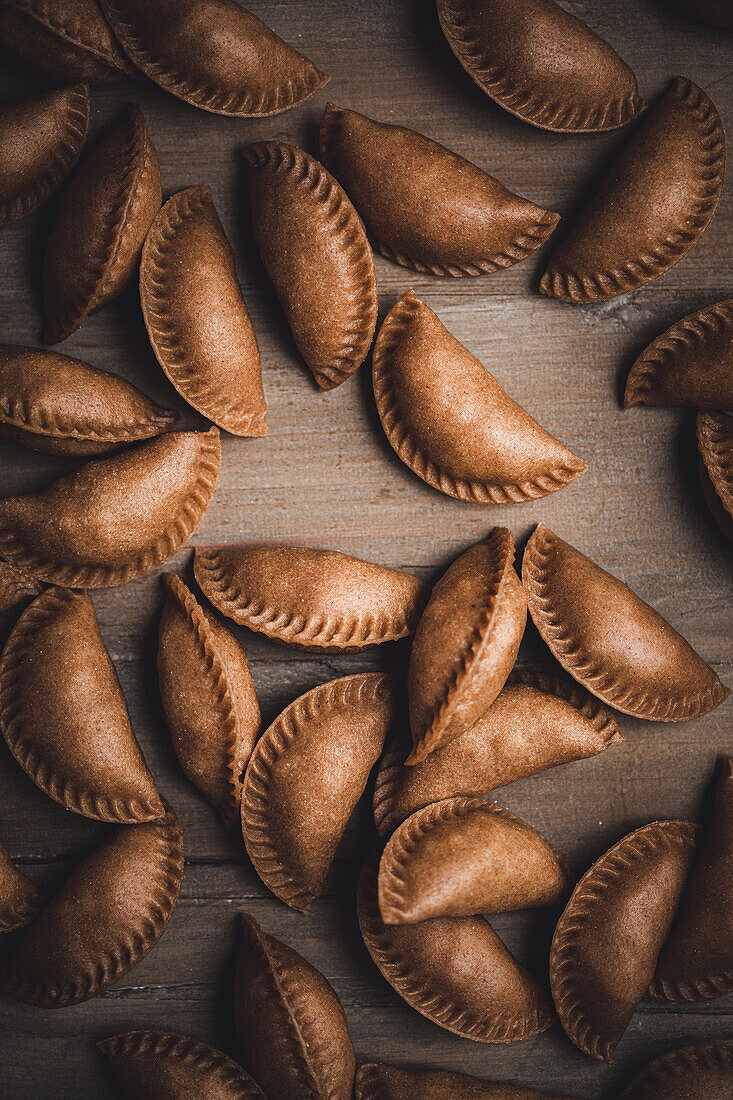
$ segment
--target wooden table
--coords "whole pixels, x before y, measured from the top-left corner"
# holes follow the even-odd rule
[[[152,86],[121,85],[93,91],[91,132],[94,137],[133,99],[141,104],[160,159],[165,194],[208,180],[224,226],[236,250],[242,285],[260,343],[271,435],[258,441],[223,436],[223,466],[218,490],[194,541],[198,544],[262,541],[331,547],[435,579],[455,556],[498,524],[509,525],[521,546],[540,519],[622,579],[670,620],[731,685],[731,552],[704,505],[698,485],[693,412],[619,409],[619,389],[636,354],[675,319],[733,292],[733,186],[728,182],[714,223],[693,252],[667,275],[635,294],[595,306],[573,307],[540,296],[537,287],[543,254],[497,275],[455,280],[424,277],[377,258],[381,317],[410,285],[534,416],[588,462],[588,472],[570,487],[542,501],[503,508],[455,502],[424,485],[394,456],[378,424],[368,366],[335,392],[322,396],[299,359],[250,237],[237,150],[247,140],[274,137],[317,151],[319,115],[327,99],[424,131],[487,169],[513,190],[568,217],[577,211],[628,135],[563,136],[532,129],[498,108],[467,78],[442,39],[431,0],[248,0],[252,9],[332,76],[329,86],[304,106],[270,120],[235,120],[198,112]],[[245,909],[324,971],[344,1003],[358,1056],[444,1067],[586,1097],[611,1098],[651,1058],[678,1045],[733,1036],[733,999],[689,1007],[642,1003],[610,1069],[577,1052],[557,1025],[539,1038],[508,1046],[485,1046],[449,1035],[408,1008],[377,973],[361,942],[354,914],[355,875],[371,837],[366,804],[354,817],[323,897],[306,917],[289,910],[265,891],[244,854],[239,833],[225,834],[213,811],[182,776],[171,748],[157,691],[155,652],[163,585],[153,576],[93,594],[101,628],[125,690],[137,736],[159,785],[180,816],[187,849],[182,896],[166,934],[149,956],[106,994],[85,1004],[52,1013],[0,1000],[0,1095],[10,1100],[103,1098],[117,1093],[94,1041],[123,1029],[148,1026],[185,1032],[239,1056],[232,1020],[231,983],[237,912]],[[528,819],[565,852],[576,875],[623,834],[653,819],[704,815],[719,753],[732,750],[730,702],[697,721],[662,726],[620,717],[627,741],[594,759],[550,771],[500,791],[499,800]],[[652,101],[676,74],[688,75],[711,94],[727,127],[733,118],[733,37],[691,21],[656,0],[578,0],[565,4],[616,46],[638,75],[641,93]],[[1,745],[0,832],[20,865],[40,884],[54,885],[105,835],[106,828],[67,813],[38,792]],[[127,376],[155,399],[180,411],[183,426],[203,425],[167,383],[148,344],[135,287],[85,325],[61,350]],[[364,669],[405,668],[405,646],[345,657],[298,654],[237,629],[247,651],[266,724],[300,692],[333,677]],[[40,339],[39,270],[55,204],[0,233],[0,340],[35,343]],[[495,928],[537,975],[544,976],[556,911],[496,918]],[[0,492],[32,491],[75,464],[6,446],[0,448]],[[524,666],[552,668],[552,659],[530,625],[519,658]],[[3,99],[40,90],[41,81],[6,68],[1,77]],[[191,554],[184,550],[171,566],[191,580]],[[3,641],[15,615],[0,620]]]

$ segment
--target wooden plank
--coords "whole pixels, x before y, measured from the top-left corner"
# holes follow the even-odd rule
[[[636,294],[595,306],[572,308],[536,294],[547,249],[529,261],[489,278],[439,281],[376,259],[381,317],[411,285],[521,403],[590,464],[587,475],[544,501],[499,509],[462,504],[432,491],[400,464],[381,433],[367,367],[333,394],[320,395],[295,350],[251,239],[237,150],[247,141],[273,136],[316,151],[318,122],[325,99],[421,129],[498,176],[509,187],[571,220],[626,139],[626,133],[570,137],[533,130],[491,104],[461,70],[441,36],[431,0],[363,0],[351,3],[248,0],[252,9],[333,76],[327,88],[303,107],[271,120],[232,120],[195,111],[149,86],[94,89],[91,130],[97,136],[131,99],[140,103],[160,156],[165,194],[208,179],[234,251],[260,345],[271,435],[262,441],[224,437],[220,486],[194,543],[283,541],[336,548],[434,579],[451,559],[499,522],[512,528],[520,547],[540,519],[623,579],[664,614],[731,684],[731,554],[702,501],[697,480],[693,414],[671,410],[619,410],[618,393],[629,365],[650,339],[687,312],[732,293],[733,189],[728,182],[713,226],[690,255],[665,276]],[[162,593],[158,575],[116,589],[93,594],[102,630],[126,692],[134,725],[150,767],[183,822],[187,859],[182,898],[166,934],[151,955],[105,996],[71,1009],[48,1013],[0,1001],[1,1095],[22,1100],[52,1093],[61,1100],[117,1095],[93,1041],[119,1029],[151,1025],[189,1033],[238,1055],[232,1023],[230,981],[238,912],[246,908],[323,970],[342,997],[359,1055],[456,1069],[587,1097],[610,1098],[648,1059],[674,1046],[733,1035],[732,998],[700,1006],[666,1007],[643,1001],[611,1070],[576,1052],[559,1030],[509,1047],[486,1047],[450,1036],[408,1009],[374,970],[360,940],[352,908],[355,877],[371,836],[367,805],[356,811],[323,896],[307,918],[291,912],[267,894],[248,863],[238,833],[229,834],[177,769],[158,697],[154,661]],[[498,799],[542,830],[565,852],[576,876],[623,833],[654,818],[699,815],[706,808],[716,756],[731,749],[731,703],[696,721],[668,727],[621,717],[626,742],[598,757],[526,780],[499,792]],[[710,91],[728,128],[733,111],[733,37],[688,20],[659,0],[620,0],[615,5],[576,0],[564,4],[615,45],[636,71],[643,96],[652,101],[678,72]],[[0,832],[28,874],[50,890],[107,829],[66,813],[33,788],[2,745],[0,752]],[[61,350],[128,377],[158,401],[176,408],[185,427],[204,424],[170,388],[153,358],[133,288],[86,324]],[[323,680],[363,669],[404,669],[409,648],[403,644],[361,656],[329,657],[289,652],[235,627],[249,654],[265,722],[298,694]],[[35,216],[4,229],[0,238],[0,340],[33,343],[40,341],[40,269],[54,201]],[[505,916],[493,922],[510,947],[541,977],[557,912]],[[0,446],[0,492],[31,491],[75,464]],[[0,73],[0,98],[31,94],[43,84],[8,67]],[[550,656],[531,626],[519,654],[522,666],[552,668]],[[170,566],[191,581],[190,554],[182,551]],[[15,620],[12,613],[0,618],[0,643]]]

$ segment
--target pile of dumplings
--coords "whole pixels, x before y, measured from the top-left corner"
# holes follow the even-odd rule
[[[382,976],[416,1012],[458,1036],[481,1043],[518,1042],[559,1022],[576,1048],[608,1064],[644,995],[669,1003],[707,1001],[733,992],[733,758],[723,758],[708,828],[677,820],[654,821],[621,839],[574,884],[563,857],[535,828],[486,796],[512,782],[619,747],[624,740],[612,711],[659,723],[698,719],[727,700],[728,687],[678,632],[619,579],[540,522],[516,567],[513,534],[501,526],[459,556],[432,588],[415,576],[331,550],[278,546],[198,546],[192,559],[197,591],[168,571],[158,641],[159,692],[180,768],[230,828],[240,828],[251,865],[273,896],[303,913],[320,897],[346,826],[368,789],[373,797],[373,848],[359,878],[356,905],[363,942]],[[99,996],[157,944],[177,904],[184,870],[183,833],[142,756],[88,590],[125,584],[172,559],[203,522],[221,471],[221,430],[240,437],[267,437],[267,404],[257,340],[209,184],[191,186],[163,201],[159,160],[139,106],[130,106],[82,160],[93,86],[123,80],[151,82],[197,109],[244,118],[277,115],[320,91],[329,78],[235,0],[1,0],[0,47],[60,86],[32,98],[0,106],[0,226],[32,214],[63,186],[43,265],[44,344],[60,345],[135,280],[152,352],[180,397],[212,423],[208,431],[174,431],[177,418],[124,379],[47,348],[0,344],[0,439],[47,454],[76,457],[80,467],[38,492],[0,498],[0,612],[23,604],[0,658],[0,728],[13,758],[38,788],[68,811],[115,826],[52,898],[44,896],[0,848],[0,932],[12,933],[0,969],[1,993],[37,1008],[62,1008]],[[255,141],[242,150],[255,241],[300,355],[321,391],[339,388],[371,354],[374,396],[382,428],[397,457],[426,484],[449,497],[481,505],[527,502],[564,489],[586,471],[586,461],[534,420],[412,290],[405,289],[376,334],[378,303],[373,248],[402,267],[439,278],[484,277],[527,259],[551,237],[560,219],[425,135],[328,103],[322,115],[319,157],[278,140]],[[528,1099],[546,1094],[454,1073],[357,1061],[343,1010],[330,984],[306,959],[243,914],[234,983],[234,1018],[244,1066],[191,1037],[141,1028],[98,1043],[126,1094],[134,1100],[299,1100]],[[540,291],[566,303],[593,303],[638,290],[682,260],[712,223],[724,183],[725,134],[714,103],[694,82],[680,76],[645,115],[597,193],[545,266]],[[436,0],[440,25],[457,60],[483,91],[520,121],[564,135],[625,127],[645,111],[633,72],[608,44],[553,0]],[[645,349],[629,373],[623,405],[696,408],[702,491],[724,534],[733,539],[733,299],[681,319]],[[265,731],[247,657],[227,619],[284,646],[337,656],[411,638],[407,677],[368,671],[322,683],[293,701]],[[733,1098],[733,1045],[714,1043],[672,1050],[653,1061],[625,1088],[623,1100]],[[485,917],[542,906],[561,911],[550,950],[548,983],[519,964]],[[558,666],[557,676],[516,667],[528,615]],[[733,31],[726,0],[672,0],[691,16]]]

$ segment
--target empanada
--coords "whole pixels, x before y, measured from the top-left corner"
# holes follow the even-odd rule
[[[634,118],[642,107],[635,76],[612,47],[575,16],[553,0],[438,0],[438,15],[448,43],[462,66],[483,91],[508,111],[534,126],[558,132],[581,132],[607,130],[622,126]]]
[[[428,596],[428,587],[412,575],[364,561],[332,550],[279,546],[228,546],[196,549],[194,564],[195,576],[204,594],[222,614],[273,640],[305,650],[347,653],[403,638],[414,632]]]
[[[496,528],[486,541],[469,548],[449,568],[434,588],[416,629],[408,670],[409,720],[415,748],[405,762],[409,765],[419,764],[432,752],[442,747],[474,725],[495,700],[513,668],[525,628],[527,613],[526,595],[514,569],[514,540],[508,528]]]
[[[93,588],[121,584],[151,570],[175,554],[200,523],[213,494],[222,462],[218,428],[205,433],[181,432],[167,434],[110,457],[92,460],[70,475],[60,478],[44,490],[20,496],[0,498],[0,553],[7,561],[27,570],[41,580],[71,588]]]
[[[43,271],[45,324],[44,343],[57,344],[75,332],[91,313],[105,306],[125,288],[135,273],[146,234],[161,205],[162,197],[158,156],[147,133],[141,109],[133,105],[92,150],[62,195],[55,223],[47,245]]]
[[[511,911],[561,903],[566,898],[569,885],[563,859],[536,830],[498,804],[479,798],[456,796],[418,810],[393,833],[381,856],[378,879],[378,902],[382,920],[387,924],[411,924],[437,917],[459,917]]]
[[[442,145],[406,127],[379,123],[354,111],[340,109],[329,103],[324,111],[320,135],[321,158],[326,167],[338,179],[364,221],[381,254],[404,266],[435,276],[457,276],[493,273],[523,260],[541,246],[554,229],[560,217],[510,192],[496,179]]]
[[[527,593],[530,614],[541,636],[564,668],[598,698],[619,711],[652,721],[682,721],[701,716],[720,704],[730,694],[713,670],[661,616],[621,582],[540,523],[526,546],[521,574]]]
[[[233,636],[212,613],[200,606],[184,583],[175,574],[164,574],[167,594],[159,629],[158,672],[161,697],[175,751],[184,772],[218,811],[227,825],[235,824],[239,816],[244,772],[260,730],[260,711],[245,652]]]
[[[183,875],[183,841],[179,823],[170,808],[160,821],[118,827],[104,843],[81,861],[67,881],[37,917],[8,956],[0,971],[0,991],[20,1002],[44,1008],[61,1008],[96,997],[129,971],[155,946],[168,924],[176,904]]]
[[[652,979],[657,958],[671,926],[693,860],[698,832],[697,826],[685,821],[658,821],[627,835],[595,862],[576,887],[555,931],[550,958],[550,982],[559,1019],[572,1042],[591,1057],[612,1064],[615,1050]]]
[[[363,793],[371,771],[382,750],[386,734],[395,714],[395,685],[390,677],[381,673],[363,673],[334,680],[308,691],[285,709],[259,740],[248,764],[242,797],[242,830],[247,851],[258,874],[267,887],[289,906],[305,912],[322,891],[335,851],[353,811]]]
[[[355,1058],[344,1012],[334,991],[326,979],[298,953],[279,940],[264,933],[252,916],[242,913],[242,937],[234,978],[234,1004],[237,1033],[246,1057],[246,1063],[270,1100],[293,1098],[300,1100],[351,1100],[355,1073]]]
[[[385,319],[376,341],[373,356],[373,384],[378,413],[387,438],[400,459],[430,486],[463,501],[504,504],[536,499],[563,488],[586,470],[586,464],[547,432],[511,398],[481,363],[446,328],[412,290],[402,296]]]
[[[330,390],[345,381],[362,363],[370,347],[377,320],[377,288],[373,257],[363,224],[343,189],[321,164],[299,148],[275,140],[248,145],[244,151],[255,239],[297,346],[321,389]]]
[[[374,786],[374,820],[380,836],[386,836],[415,811],[454,795],[478,796],[560,764],[591,757],[623,739],[616,720],[584,688],[570,680],[562,680],[540,673],[520,671],[512,673],[506,686],[481,718],[466,732],[428,756],[422,763],[408,767],[404,764],[413,744],[407,735],[399,736],[386,747]]]
[[[0,438],[44,453],[77,456],[95,455],[161,434],[173,426],[178,414],[158,406],[126,380],[67,356],[37,348],[6,344],[0,346]]]
[[[154,219],[143,248],[140,272],[140,294],[143,314],[153,350],[167,377],[186,401],[221,428],[240,436],[261,436],[267,434],[265,398],[262,385],[260,357],[256,338],[237,278],[234,255],[218,218],[208,185],[184,190],[170,198]]]
[[[544,294],[572,303],[598,302],[635,290],[668,271],[697,243],[715,214],[722,189],[725,163],[725,135],[718,113],[705,92],[687,79],[679,77],[649,113],[568,236],[551,257],[539,287]]]
[[[231,116],[251,117],[277,114],[294,106],[310,96],[327,82],[328,78],[305,57],[289,46],[256,16],[234,0],[155,0],[154,5],[141,0],[101,0],[101,6],[124,50],[138,68],[168,92],[200,109]]]
[[[46,202],[68,175],[79,156],[86,136],[89,116],[89,91],[85,84],[56,90],[31,98],[0,105],[0,227],[26,216]],[[4,14],[0,8],[0,26]]]
[[[160,818],[165,810],[134,735],[122,689],[100,633],[93,604],[85,593],[50,587],[25,610],[12,631],[0,659],[0,728],[11,752],[24,771],[41,790],[70,811],[98,820],[131,824]]]

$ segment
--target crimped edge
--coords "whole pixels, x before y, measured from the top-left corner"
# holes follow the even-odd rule
[[[455,657],[449,678],[443,688],[442,696],[437,703],[423,731],[416,738],[413,730],[414,747],[405,763],[411,765],[420,763],[431,751],[440,746],[442,730],[449,719],[458,699],[475,666],[481,661],[490,645],[494,620],[502,595],[508,573],[513,567],[515,548],[513,535],[507,528],[497,527],[483,543],[493,559],[494,570],[483,605],[476,610],[476,617],[473,627],[464,647]],[[460,561],[464,554],[455,561]]]
[[[15,864],[6,851],[4,844],[0,840],[0,850],[7,855],[15,885],[10,897],[5,894],[0,899],[0,934],[12,932],[25,926],[35,917],[42,907],[43,902],[39,891],[35,885]]]
[[[592,1031],[590,1025],[585,1023],[582,1000],[574,976],[577,959],[575,936],[608,887],[661,843],[676,846],[693,847],[700,829],[690,821],[664,820],[650,823],[624,837],[599,858],[584,875],[576,887],[556,927],[550,954],[550,984],[556,1009],[564,1030],[573,1043],[592,1058],[612,1064],[616,1045]]]
[[[87,272],[84,287],[74,299],[61,302],[54,291],[52,311],[46,296],[46,313],[45,342],[52,345],[61,342],[78,329],[95,308],[95,302],[102,290],[107,276],[113,265],[119,250],[126,222],[145,171],[148,151],[151,146],[141,109],[133,104],[123,117],[122,123],[116,123],[101,140],[105,142],[115,127],[124,124],[129,132],[121,138],[119,145],[121,167],[116,201],[109,211],[105,222],[98,227],[104,243],[101,249],[102,260],[96,269]]]
[[[414,632],[429,595],[428,587],[424,585],[419,589],[419,599],[399,617],[384,617],[376,621],[372,618],[314,615],[304,618],[301,614],[268,605],[260,596],[244,594],[239,586],[228,582],[227,564],[222,564],[220,548],[210,547],[196,547],[194,559],[194,569],[196,580],[209,601],[224,615],[256,632],[286,644],[337,652],[350,649],[359,649],[405,638]]]
[[[59,1008],[83,1002],[101,993],[127,973],[144,958],[160,939],[176,906],[183,875],[184,854],[182,833],[177,818],[168,806],[165,817],[158,821],[145,823],[140,828],[159,828],[160,866],[158,870],[156,887],[152,891],[148,914],[141,924],[141,929],[129,929],[119,933],[119,942],[82,976],[63,988],[51,987],[25,980],[18,974],[12,974],[12,957],[5,962],[0,980],[0,987],[5,994],[18,1001],[38,1007]]]
[[[0,553],[14,564],[26,569],[39,579],[68,588],[95,588],[119,585],[150,571],[173,556],[200,523],[213,495],[221,464],[221,452],[218,428],[214,427],[205,433],[193,433],[201,437],[198,471],[187,496],[182,503],[178,514],[154,543],[125,564],[114,566],[92,565],[79,566],[65,565],[44,559],[28,548],[10,532],[0,528]],[[110,461],[103,458],[97,461]]]
[[[531,1018],[523,1018],[510,1021],[472,1017],[466,1009],[460,1008],[436,991],[427,988],[420,974],[407,973],[389,943],[392,926],[384,925],[379,914],[376,893],[376,851],[367,859],[361,873],[357,890],[357,915],[364,944],[377,967],[385,979],[406,1003],[435,1024],[457,1035],[482,1043],[503,1043],[519,1041],[546,1030],[551,1026],[552,1020],[549,1010],[541,1003]],[[483,918],[443,918],[460,921],[483,920]]]
[[[573,680],[562,679],[542,672],[514,669],[509,676],[506,684],[520,683],[561,699],[578,711],[605,739],[605,748],[624,739],[617,722],[593,695]],[[412,739],[405,733],[393,739],[383,754],[376,775],[373,794],[373,813],[375,826],[380,837],[387,837],[403,822],[396,822],[393,815],[395,795],[399,777],[412,746]]]
[[[725,134],[714,104],[698,86],[685,78],[677,77],[663,99],[672,95],[697,123],[700,133],[700,190],[696,206],[687,219],[685,227],[676,230],[645,253],[613,268],[585,275],[572,271],[563,271],[555,265],[555,257],[559,255],[561,264],[563,246],[552,256],[540,281],[540,289],[543,294],[571,303],[593,303],[635,290],[668,271],[697,243],[715,214],[722,189],[725,164]]]
[[[45,438],[98,443],[119,443],[143,441],[165,431],[178,420],[177,413],[161,408],[158,413],[143,419],[120,421],[114,426],[95,422],[81,412],[78,416],[67,417],[48,407],[44,409],[19,396],[0,394],[0,423],[29,434]],[[89,366],[89,369],[112,378],[118,377]]]
[[[314,158],[295,146],[275,141],[261,141],[246,146],[242,153],[249,172],[267,170],[274,176],[280,172],[294,180],[302,192],[303,200],[320,209],[324,226],[328,226],[341,253],[348,259],[352,274],[351,285],[346,289],[350,305],[349,315],[341,317],[341,347],[330,363],[317,365],[306,360],[321,390],[330,390],[339,385],[358,369],[369,351],[376,326],[378,305],[376,277],[373,257],[364,225],[348,197],[334,177]]]
[[[676,358],[682,352],[699,357],[695,365],[703,372],[708,368],[706,345],[711,339],[726,333],[730,336],[730,351],[733,356],[733,298],[715,303],[681,319],[652,341],[636,360],[629,373],[624,392],[623,407],[627,409],[636,406],[657,406],[667,403],[658,401],[656,386],[665,373],[673,371]],[[733,389],[732,385],[730,409],[733,413]]]
[[[88,597],[72,589],[47,589],[26,609],[11,632],[0,659],[0,728],[10,751],[22,769],[45,794],[68,810],[85,817],[112,823],[133,824],[152,822],[160,818],[165,809],[161,800],[124,799],[94,794],[80,787],[46,762],[25,730],[16,685],[22,677],[28,651],[34,644],[36,632],[65,608]],[[148,773],[153,790],[155,786],[152,776]]]
[[[507,111],[536,127],[555,132],[594,132],[615,129],[625,125],[638,115],[643,106],[634,77],[635,90],[627,96],[610,99],[591,110],[549,101],[540,93],[520,84],[517,75],[501,69],[483,49],[479,28],[473,26],[470,16],[465,12],[463,0],[437,0],[439,20],[444,34],[452,51],[463,68],[481,89]],[[598,35],[578,19],[591,37],[598,39]]]
[[[270,835],[269,822],[270,814],[277,811],[270,798],[270,780],[279,760],[295,747],[301,728],[317,720],[327,711],[366,705],[393,698],[395,682],[386,673],[360,673],[327,682],[300,696],[283,711],[260,738],[252,754],[246,771],[241,805],[243,838],[249,857],[259,877],[271,892],[292,908],[306,913],[316,896],[295,881],[290,870],[282,860]]]
[[[709,1043],[675,1049],[653,1060],[638,1074],[622,1094],[619,1100],[655,1100],[666,1095],[669,1084],[679,1079],[693,1078],[699,1069],[704,1073],[722,1069],[733,1077],[733,1047],[720,1043]]]
[[[304,1034],[297,1013],[291,1003],[294,987],[292,982],[289,986],[285,980],[287,976],[280,971],[267,946],[268,939],[275,939],[262,932],[258,923],[248,913],[241,913],[242,940],[248,939],[248,952],[257,952],[259,960],[274,994],[283,1009],[287,1031],[286,1037],[292,1056],[304,1077],[306,1085],[310,1091],[306,1094],[315,1098],[322,1095],[316,1069],[312,1062],[311,1051],[318,1049],[318,1036],[310,1036],[310,1043]]]
[[[662,978],[657,971],[649,989],[649,995],[657,999],[678,1003],[689,1003],[714,1000],[733,991],[733,967],[729,967],[710,974],[704,978],[688,980],[683,977]],[[724,782],[730,783],[733,778],[733,757],[724,757],[723,767],[717,787]],[[670,935],[670,939],[675,933],[674,923]],[[696,868],[693,867],[690,878],[694,877]],[[686,902],[683,894],[682,905]],[[704,849],[704,844],[700,854],[702,856]]]
[[[233,825],[239,817],[243,777],[237,770],[237,751],[241,738],[241,725],[226,665],[217,648],[205,615],[192,593],[177,575],[168,572],[162,577],[170,598],[174,599],[185,618],[192,637],[198,648],[202,663],[212,686],[211,702],[215,708],[222,737],[226,742],[221,763],[221,770],[225,786],[225,793],[217,807],[226,825]]]
[[[24,571],[0,559],[0,612],[4,611],[27,599],[34,598],[40,594],[42,590],[41,586],[34,577]]]
[[[66,108],[65,132],[58,144],[52,161],[40,176],[28,181],[24,189],[0,204],[0,227],[25,217],[45,203],[68,175],[79,156],[87,133],[90,107],[89,86],[83,82],[55,92],[57,96],[66,95]]]
[[[418,256],[393,249],[388,242],[369,231],[369,235],[382,255],[386,258],[402,266],[423,274],[450,277],[477,276],[494,273],[522,261],[537,250],[549,237],[556,227],[561,216],[551,211],[547,211],[524,199],[520,200],[544,215],[528,224],[525,231],[508,244],[504,251],[491,254],[477,264],[431,263]],[[325,106],[320,129],[320,149],[324,161],[334,162],[333,148],[337,141],[344,110],[329,101]]]
[[[540,523],[528,542],[523,559],[522,580],[527,592],[529,611],[537,629],[555,657],[570,675],[600,699],[621,712],[652,721],[686,721],[706,713],[718,705],[728,696],[729,692],[711,669],[714,682],[710,688],[688,694],[677,700],[650,696],[631,687],[625,687],[608,676],[598,662],[583,653],[581,640],[573,638],[552,610],[551,583],[547,574],[547,563],[552,542],[557,536]]]
[[[510,504],[538,499],[563,488],[574,480],[587,469],[587,464],[574,455],[576,466],[557,467],[536,479],[518,483],[495,484],[480,480],[455,478],[435,463],[415,439],[410,436],[401,421],[395,379],[391,376],[390,361],[391,353],[410,325],[416,313],[424,305],[413,290],[408,290],[398,301],[387,316],[377,337],[373,354],[373,385],[376,404],[381,423],[390,445],[404,464],[431,487],[460,500],[475,503]]]
[[[58,12],[54,13],[48,0],[4,0],[5,5],[9,6],[15,13],[37,23],[63,41],[92,56],[115,72],[120,78],[127,77],[139,80],[140,75],[120,48],[119,55],[99,48],[99,44],[81,37],[81,32],[86,29],[83,22],[72,23],[70,16],[62,20],[57,19]],[[60,7],[62,13],[66,7],[62,0]]]
[[[699,453],[710,483],[723,509],[733,521],[733,416],[722,413],[699,412],[697,416],[697,434]]]
[[[175,322],[165,304],[165,286],[167,279],[167,254],[181,225],[206,208],[213,212],[223,240],[230,252],[233,270],[234,258],[215,209],[208,184],[180,191],[165,203],[152,224],[144,243],[139,276],[142,311],[150,340],[157,359],[167,377],[187,403],[225,430],[240,436],[263,436],[268,433],[264,403],[261,410],[243,411],[240,399],[220,392],[216,393],[212,384],[203,384],[199,378],[196,364],[186,353]]]
[[[411,858],[419,845],[429,834],[442,826],[460,822],[476,813],[486,814],[526,830],[551,853],[557,865],[567,880],[566,867],[560,855],[546,838],[524,820],[497,803],[483,798],[456,795],[419,809],[398,826],[387,843],[380,859],[377,892],[379,909],[383,923],[400,925],[418,922],[405,910],[405,880]]]
[[[226,1091],[231,1100],[236,1096],[241,1100],[256,1100],[264,1095],[257,1084],[240,1066],[218,1049],[187,1036],[150,1029],[140,1029],[116,1034],[100,1041],[96,1045],[105,1056],[114,1073],[118,1062],[124,1067],[126,1059],[141,1056],[151,1056],[162,1061],[168,1061],[182,1064],[202,1077],[215,1078],[219,1087]]]
[[[137,28],[125,5],[114,0],[100,0],[103,11],[126,54],[143,73],[169,93],[200,109],[219,114],[240,117],[261,117],[282,113],[307,99],[327,83],[330,78],[316,68],[310,60],[292,47],[287,46],[299,63],[299,69],[286,81],[271,88],[261,90],[234,88],[227,92],[213,76],[209,84],[192,80],[183,69],[176,71],[162,53],[157,54],[144,40],[144,35]],[[268,26],[268,32],[284,43]],[[252,39],[247,45],[255,45]]]

